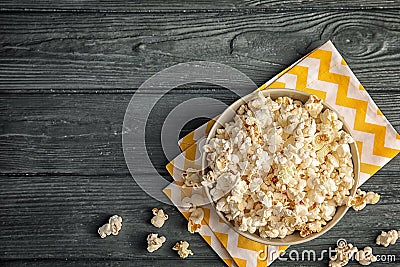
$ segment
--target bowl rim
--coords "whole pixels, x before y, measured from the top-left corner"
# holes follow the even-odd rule
[[[283,238],[263,238],[255,234],[251,234],[248,232],[241,231],[229,221],[227,220],[222,212],[216,210],[215,203],[210,194],[208,186],[202,186],[206,194],[211,207],[211,212],[216,212],[219,218],[238,234],[247,238],[253,241],[268,245],[277,245],[279,246],[301,244],[310,241],[326,233],[340,221],[348,211],[349,207],[345,205],[337,207],[335,214],[331,220],[327,222],[327,223],[320,232],[311,234],[305,237],[301,237],[297,240],[285,242],[285,238],[292,236],[293,234]],[[241,104],[246,103],[255,97],[260,92],[262,92],[264,96],[270,96],[271,93],[276,93],[281,97],[289,95],[287,94],[301,95],[304,97],[308,97],[312,94],[306,92],[293,89],[281,88],[269,88],[262,90],[257,89],[257,90],[240,98],[226,108],[223,113],[221,113],[215,121],[208,134],[204,144],[209,144],[210,139],[214,137],[217,129],[226,122],[220,122],[228,112],[236,111],[240,106]],[[350,191],[350,196],[354,196],[358,187],[360,162],[358,148],[355,142],[350,145],[352,155],[354,178],[354,184]],[[353,137],[350,128],[338,111],[323,100],[324,110],[327,108],[337,113],[339,119],[343,124],[342,130],[343,129]],[[201,161],[202,167],[201,171],[203,176],[207,166],[206,159],[207,152],[202,151],[202,157]],[[293,100],[299,100],[292,97]]]

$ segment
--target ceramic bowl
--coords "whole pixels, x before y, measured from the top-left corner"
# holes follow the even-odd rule
[[[305,237],[299,236],[299,231],[295,231],[292,235],[287,236],[284,238],[263,238],[256,234],[251,234],[248,232],[239,231],[233,224],[226,219],[223,213],[216,210],[215,207],[215,203],[213,202],[209,192],[209,188],[205,188],[207,196],[214,210],[223,221],[239,234],[247,238],[260,243],[271,245],[292,245],[306,242],[314,239],[324,234],[340,221],[340,220],[345,214],[349,208],[346,206],[337,207],[336,213],[331,221],[327,222],[322,231],[318,233],[313,233]],[[247,103],[251,100],[256,97],[257,91],[238,100],[228,107],[218,118],[207,136],[206,143],[215,136],[216,130],[226,123],[232,121],[236,110],[243,104]],[[286,96],[304,103],[308,100],[310,94],[292,89],[269,89],[261,91],[265,96],[269,96],[274,100],[280,97]],[[359,177],[359,154],[355,142],[350,145],[354,169],[354,185],[350,192],[353,197],[356,191]],[[347,133],[351,134],[348,126],[346,123],[336,110],[324,102],[324,110],[327,108],[334,111],[339,115],[339,119],[343,122],[343,128]],[[206,153],[203,153],[202,163],[203,165],[203,170],[205,170],[207,164]]]

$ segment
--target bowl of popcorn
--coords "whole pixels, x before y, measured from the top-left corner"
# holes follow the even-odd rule
[[[264,244],[277,245],[291,245],[309,241],[325,233],[337,223],[347,212],[349,203],[355,194],[359,175],[359,159],[357,147],[346,124],[334,109],[316,96],[290,89],[268,89],[250,94],[238,100],[222,113],[211,129],[206,141],[202,160],[203,168],[202,183],[210,202],[220,218],[242,236]]]

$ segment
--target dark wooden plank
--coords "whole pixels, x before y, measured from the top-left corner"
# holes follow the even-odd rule
[[[156,11],[163,12],[174,11],[191,12],[196,11],[201,12],[213,10],[226,11],[230,12],[238,10],[256,11],[271,10],[309,9],[313,10],[324,9],[357,9],[391,9],[400,7],[399,1],[383,0],[384,1],[372,0],[361,1],[331,0],[321,2],[289,0],[282,1],[250,0],[241,1],[237,0],[222,0],[217,2],[210,0],[205,0],[197,1],[193,0],[185,1],[172,0],[168,1],[153,0],[147,1],[126,1],[122,0],[114,1],[96,1],[92,0],[84,1],[54,1],[42,0],[38,1],[26,0],[10,1],[12,0],[6,0],[1,2],[0,6],[1,10],[39,10],[41,11],[46,10],[51,12],[58,11],[71,11],[114,12],[141,12]]]
[[[133,14],[112,13],[108,14],[96,13],[0,13],[0,89],[9,91],[44,90],[96,91],[113,89],[117,92],[135,89],[148,78],[163,69],[177,63],[198,60],[205,60],[228,64],[242,71],[257,83],[261,84],[299,58],[329,39],[333,40],[365,87],[370,90],[380,90],[381,86],[388,90],[393,90],[399,87],[399,80],[392,78],[400,76],[399,55],[400,18],[397,11],[287,11],[269,12],[263,13],[230,12],[182,13],[147,13]]]
[[[176,209],[170,206],[161,204],[144,193],[128,175],[120,176],[83,176],[5,176],[1,177],[0,210],[1,217],[0,260],[36,259],[83,260],[124,260],[145,259],[150,266],[158,258],[175,261],[179,258],[171,248],[180,239],[188,240],[196,254],[192,259],[216,261],[218,257],[209,248],[205,248],[201,237],[187,232],[185,220]],[[123,228],[117,237],[111,236],[102,240],[97,233],[97,228],[106,222],[109,217],[114,214],[118,214],[123,217]],[[152,254],[147,252],[146,235],[152,231],[166,236],[167,240],[162,249]],[[171,217],[162,229],[155,228],[149,222],[152,216],[151,209],[154,207],[164,208]]]
[[[128,94],[47,94],[43,95],[35,94],[0,94],[0,164],[1,168],[0,173],[22,173],[35,174],[39,173],[82,174],[92,175],[105,174],[128,174],[123,155],[121,142],[122,124],[127,105],[132,95]],[[229,103],[233,101],[238,97],[226,90],[196,90],[192,89],[172,91],[160,100],[155,107],[148,120],[148,131],[153,133],[145,140],[154,165],[159,172],[166,175],[165,166],[167,160],[161,147],[160,134],[164,119],[175,106],[184,101],[196,97],[209,97]],[[400,131],[399,106],[394,104],[400,102],[400,90],[388,93],[383,91],[371,92],[373,97],[396,130]],[[144,157],[146,151],[140,147],[140,139],[131,146],[136,149],[138,158]],[[137,173],[150,174],[152,168],[146,168],[142,165],[137,165]],[[146,106],[149,101],[149,96],[141,95],[141,105]],[[398,157],[393,163],[399,168],[400,161]],[[138,106],[136,111],[139,115],[142,107]],[[177,146],[173,141],[170,146]]]
[[[226,266],[221,260],[217,259],[207,259],[183,260],[174,258],[169,259],[160,256],[159,258],[153,259],[143,258],[139,259],[121,260],[115,259],[109,260],[105,259],[99,260],[89,260],[85,259],[79,260],[72,260],[68,259],[62,260],[53,259],[45,260],[41,259],[29,260],[8,260],[2,262],[3,266],[10,266],[8,267],[17,266],[39,266],[43,267],[50,266],[48,267],[59,266],[78,266],[82,267],[93,266],[102,266],[106,267],[111,266],[113,267],[118,266],[141,266],[145,267],[166,266],[189,266],[193,267],[216,266]]]
[[[4,152],[4,157],[0,159],[1,173],[75,173],[92,175],[97,174],[128,173],[125,163],[121,144],[122,126],[126,109],[132,94],[111,94],[63,95],[39,95],[35,94],[27,95],[4,95],[0,97],[1,106],[0,135],[0,150]],[[160,140],[160,134],[163,122],[169,111],[181,102],[196,96],[201,97],[208,96],[229,103],[237,98],[222,88],[218,95],[214,91],[188,90],[183,89],[164,96],[155,107],[150,115],[147,125],[148,136],[146,140],[147,148],[158,171],[166,175],[165,166],[168,161],[164,156]],[[146,152],[140,145],[141,140],[131,145],[137,152],[137,158],[143,157]],[[149,95],[136,95],[140,100],[140,104],[144,106],[148,105]],[[152,169],[139,165],[137,173],[150,173]],[[138,106],[134,112],[140,114],[142,108]],[[172,141],[171,146],[177,147],[177,143]],[[186,133],[193,129],[187,129]]]
[[[183,264],[190,266],[225,266],[198,235],[190,235],[185,229],[185,221],[175,208],[160,204],[140,190],[125,167],[121,144],[121,126],[127,104],[138,86],[154,73],[174,64],[194,60],[210,60],[234,66],[260,84],[306,53],[328,39],[332,39],[362,82],[396,129],[400,131],[399,107],[394,104],[399,103],[399,32],[398,1],[338,1],[312,2],[220,1],[217,6],[205,0],[182,3],[154,1],[140,2],[96,2],[90,1],[55,2],[37,1],[0,2],[0,27],[0,104],[0,211],[1,221],[0,248],[0,265],[11,266],[99,265],[110,266],[174,266]],[[309,243],[291,247],[300,251],[314,248],[317,252],[335,245],[337,238],[345,238],[359,246],[372,245],[380,230],[398,229],[400,156],[397,156],[362,187],[382,194],[381,203],[357,213],[352,211],[328,234]],[[230,103],[235,97],[220,89],[198,90],[190,87],[175,90],[158,103],[147,125],[155,132],[159,132],[163,118],[178,103],[196,96],[209,96]],[[148,222],[151,217],[150,209],[155,206],[164,207],[171,216],[165,227],[157,231],[167,236],[168,244],[155,254],[146,253],[145,236],[155,230]],[[124,228],[120,235],[101,240],[95,231],[114,212],[124,216]],[[158,134],[147,140],[155,167],[165,176],[164,159]],[[171,248],[176,239],[187,239],[196,255],[182,262]],[[273,266],[327,266],[326,256],[322,262],[276,262]],[[377,254],[397,254],[398,244],[387,248],[377,248]],[[148,170],[138,165],[138,174],[145,176]],[[146,106],[149,95],[139,95]],[[99,94],[74,94],[77,92],[103,93]],[[11,10],[35,12],[6,12]],[[377,262],[374,266],[388,266]],[[35,95],[34,91],[48,94]]]
[[[0,180],[0,213],[2,219],[0,241],[0,260],[11,266],[21,266],[32,264],[45,265],[50,262],[65,265],[87,265],[102,261],[107,265],[122,264],[120,265],[134,264],[143,261],[143,266],[155,266],[158,260],[168,266],[180,264],[174,251],[170,249],[177,240],[188,240],[195,254],[183,263],[194,267],[206,263],[215,266],[224,266],[217,256],[198,235],[187,233],[185,220],[174,207],[163,205],[142,192],[129,176],[70,176],[13,176],[2,176]],[[359,246],[374,245],[374,240],[381,230],[400,229],[398,220],[400,205],[398,196],[400,192],[400,181],[398,177],[398,169],[388,167],[362,187],[367,190],[372,190],[382,194],[381,200],[376,206],[368,206],[365,210],[358,212],[350,210],[340,223],[325,235],[306,244],[290,247],[300,252],[306,249],[315,249],[318,254],[323,250],[335,245],[337,238],[344,238]],[[123,217],[123,228],[119,235],[101,239],[97,235],[97,228],[105,222],[109,215],[118,214]],[[149,232],[157,232],[168,237],[165,246],[154,254],[147,254],[145,238]],[[158,230],[149,224],[152,207],[163,207],[170,216],[164,227]],[[399,244],[385,248],[377,248],[376,253],[397,255]],[[311,266],[326,266],[327,257],[321,262],[317,262]],[[288,266],[287,262],[277,261],[274,266]],[[310,263],[302,262],[303,266],[310,266]],[[300,263],[289,263],[296,267]]]

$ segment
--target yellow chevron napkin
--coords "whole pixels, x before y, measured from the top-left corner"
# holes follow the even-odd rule
[[[290,88],[314,94],[318,96],[336,109],[345,120],[351,129],[351,133],[355,139],[360,153],[360,180],[358,186],[362,184],[400,152],[400,136],[384,116],[372,99],[363,87],[332,43],[329,41],[323,45],[302,58],[260,87],[259,91],[270,88]],[[205,216],[199,233],[228,266],[251,267],[269,266],[288,246],[266,246],[242,237],[220,220],[211,205],[202,206]],[[182,172],[190,168],[201,169],[200,149],[197,145],[207,134],[214,122],[210,121],[192,132],[179,141],[179,145],[183,152],[166,166],[175,182],[164,189],[164,192],[188,220],[189,213],[181,208],[181,202],[184,197],[190,197],[197,189],[183,188]]]

